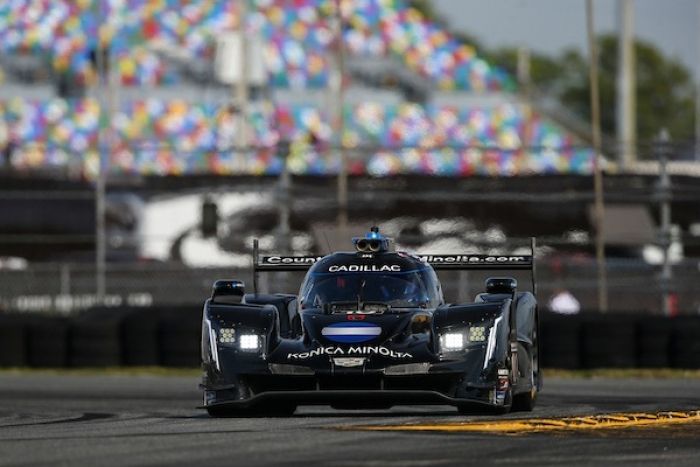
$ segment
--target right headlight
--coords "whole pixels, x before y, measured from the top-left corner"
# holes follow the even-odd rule
[[[440,336],[440,348],[442,352],[456,352],[464,350],[473,345],[477,345],[485,343],[488,339],[491,326],[481,322],[479,325],[470,326],[458,329],[453,329],[443,333]]]
[[[447,332],[441,335],[440,340],[440,346],[443,351],[457,351],[465,349],[465,333],[462,331],[451,332]]]
[[[239,349],[243,351],[255,352],[260,350],[262,346],[262,337],[256,334],[241,334],[239,341]]]
[[[480,343],[485,342],[488,336],[489,329],[485,326],[481,325],[482,326],[472,326],[468,328],[468,341],[471,343]]]

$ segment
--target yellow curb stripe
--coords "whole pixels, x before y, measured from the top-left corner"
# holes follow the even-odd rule
[[[484,432],[513,434],[558,431],[578,431],[625,428],[630,427],[664,426],[688,423],[700,423],[700,410],[684,412],[633,413],[617,413],[578,417],[546,418],[495,420],[480,422],[442,423],[409,424],[403,425],[375,425],[351,427],[345,428],[373,431],[429,431],[452,432]]]

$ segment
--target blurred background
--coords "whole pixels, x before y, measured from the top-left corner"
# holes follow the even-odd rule
[[[203,303],[215,278],[240,278],[251,284],[252,240],[259,237],[263,251],[315,255],[350,247],[349,238],[377,225],[402,248],[421,253],[526,254],[535,235],[540,306],[564,313],[633,313],[637,315],[697,315],[700,311],[700,146],[699,100],[700,4],[693,0],[627,0],[587,2],[583,0],[465,0],[5,0],[0,3],[0,311],[70,315],[91,308],[161,308]],[[448,301],[469,300],[482,289],[484,275],[469,272],[444,275]],[[262,289],[295,293],[301,277],[290,274],[262,278]]]

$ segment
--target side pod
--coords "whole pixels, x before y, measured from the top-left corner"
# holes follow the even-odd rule
[[[515,305],[517,329],[517,340],[531,346],[533,341],[533,333],[537,326],[537,302],[534,296],[531,292],[518,292],[515,297]],[[475,303],[498,303],[510,298],[511,294],[497,293],[483,293],[476,296]]]
[[[511,300],[507,299],[500,302],[488,302],[460,305],[448,305],[439,307],[434,314],[433,321],[437,351],[437,342],[444,333],[453,332],[464,332],[472,326],[486,326],[497,331],[493,338],[491,356],[500,361],[505,361],[509,347]]]
[[[204,306],[202,324],[202,359],[205,369],[209,371],[210,375],[223,372],[226,368],[242,364],[264,364],[263,357],[278,345],[280,337],[279,332],[279,314],[275,306],[268,305],[232,304],[220,304],[207,300]],[[257,342],[259,349],[251,345],[252,341]]]
[[[507,299],[502,301],[494,303],[486,302],[469,304],[447,305],[440,306],[435,312],[433,320],[437,331],[455,326],[475,324],[482,321],[496,318],[500,316],[508,317],[511,300]]]

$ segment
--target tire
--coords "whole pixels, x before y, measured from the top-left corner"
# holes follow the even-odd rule
[[[700,320],[694,318],[676,318],[673,322],[673,330],[670,357],[671,363],[674,368],[693,369],[700,368],[700,341],[697,336],[700,335]]]
[[[536,404],[538,392],[539,359],[537,353],[537,337],[535,333],[532,351],[528,352],[526,348],[522,343],[518,343],[518,352],[519,378],[530,378],[530,390],[513,395],[512,411],[532,411]]]
[[[27,344],[26,333],[27,321],[15,316],[0,316],[0,367],[18,367],[25,366],[27,362],[26,348]]]
[[[575,369],[581,369],[581,350],[580,346],[581,320],[580,316],[560,316],[553,313],[542,313],[541,330],[541,348],[540,361],[542,365],[548,368]]]
[[[582,323],[582,361],[585,368],[635,368],[637,358],[636,353],[636,335],[635,324],[630,316],[609,314],[611,315],[591,315]]]
[[[156,366],[160,364],[160,358],[158,334],[158,321],[157,310],[148,308],[144,309],[134,309],[129,311],[124,317],[121,330],[122,352],[123,364],[130,366]]]
[[[68,329],[67,320],[62,318],[40,316],[28,323],[27,332],[27,361],[30,366],[34,367],[57,368],[63,368],[67,366],[68,360]]]
[[[459,413],[463,415],[503,415],[508,413],[513,410],[514,400],[512,377],[509,375],[509,385],[506,392],[503,405],[474,406],[469,404],[463,406],[459,405],[457,407]],[[507,367],[511,369],[510,356],[506,363]]]
[[[666,368],[671,366],[670,350],[672,342],[671,338],[672,330],[672,320],[665,317],[644,317],[638,321],[636,329],[637,333],[637,367],[642,368]]]
[[[194,368],[201,365],[201,310],[193,307],[173,307],[162,311],[158,332],[159,352],[160,356],[159,360],[162,365],[168,367]]]
[[[122,365],[121,352],[121,338],[120,334],[121,322],[120,310],[90,310],[70,321],[69,348],[69,364],[73,367],[110,367]]]

